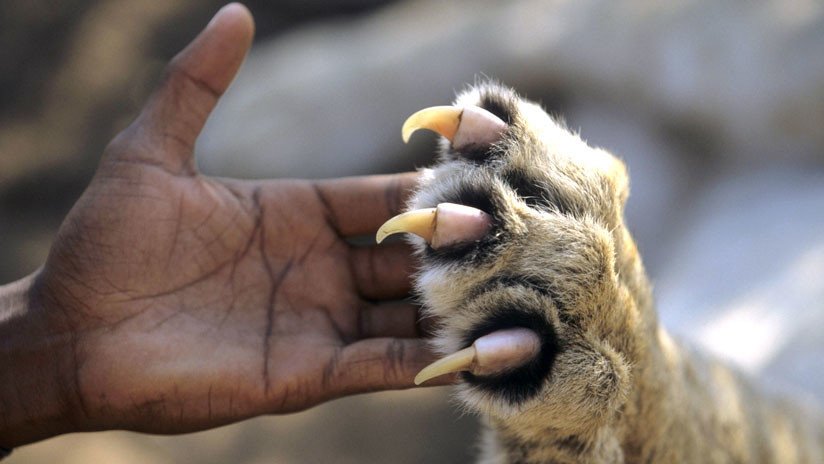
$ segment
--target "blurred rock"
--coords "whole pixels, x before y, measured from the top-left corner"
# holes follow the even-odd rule
[[[759,375],[771,384],[781,388],[800,387],[824,399],[824,341],[820,330],[824,325],[824,223],[824,173],[789,168],[745,173],[731,173],[699,195],[698,206],[681,218],[681,239],[669,252],[669,259],[656,283],[656,291],[663,322],[683,337],[697,342],[702,348],[733,362],[752,375]]]
[[[449,101],[455,90],[483,75],[492,76],[539,98],[551,91],[570,96],[616,101],[627,111],[653,115],[662,126],[683,127],[693,139],[713,139],[716,150],[694,156],[738,156],[753,161],[817,159],[824,141],[824,53],[824,7],[816,2],[765,1],[733,4],[699,0],[659,3],[599,0],[561,1],[522,0],[513,2],[420,0],[400,3],[355,20],[318,23],[257,47],[212,119],[198,149],[202,167],[210,172],[236,176],[283,176],[320,177],[391,169],[404,164],[393,160],[408,155],[399,148],[397,133],[404,116],[423,106]]]

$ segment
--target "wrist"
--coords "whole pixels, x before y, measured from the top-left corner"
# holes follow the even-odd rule
[[[67,382],[66,358],[72,353],[70,332],[56,330],[51,316],[35,295],[38,272],[8,285],[0,286],[0,446],[9,449],[72,431],[71,409],[68,392],[72,389]]]

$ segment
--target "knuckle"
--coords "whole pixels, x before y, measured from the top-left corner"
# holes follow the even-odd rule
[[[385,362],[385,373],[393,378],[397,378],[402,369],[405,359],[405,345],[403,341],[398,339],[392,339],[389,343],[386,349]]]

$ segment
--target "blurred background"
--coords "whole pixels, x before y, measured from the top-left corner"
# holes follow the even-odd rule
[[[566,120],[583,138],[622,157],[629,166],[633,188],[626,214],[654,283],[662,322],[677,336],[729,360],[770,388],[802,398],[824,398],[824,239],[824,4],[813,0],[717,2],[709,0],[645,1],[580,0],[556,1],[328,0],[246,1],[257,21],[257,41],[241,73],[212,116],[197,148],[198,165],[207,174],[236,177],[324,177],[409,170],[429,163],[435,142],[432,137],[415,137],[407,147],[400,142],[400,126],[405,117],[423,107],[447,103],[467,84],[489,77],[504,81]],[[0,250],[0,282],[9,282],[32,272],[43,262],[59,222],[88,183],[105,144],[135,116],[169,59],[192,39],[224,2],[215,0],[63,0],[0,1]],[[365,395],[333,402],[300,414],[261,418],[203,433],[165,438],[120,432],[65,436],[16,450],[8,462],[214,463],[303,462],[465,462],[473,456],[478,424],[451,405],[446,388]]]

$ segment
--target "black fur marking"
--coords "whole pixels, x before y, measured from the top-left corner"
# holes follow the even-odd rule
[[[476,326],[463,337],[463,345],[468,347],[478,338],[498,330],[517,327],[527,328],[537,333],[542,341],[540,352],[538,356],[527,364],[513,371],[496,376],[482,377],[465,372],[461,374],[462,380],[483,391],[497,395],[514,405],[528,400],[540,391],[542,385],[549,375],[556,356],[561,350],[560,343],[550,322],[543,317],[537,312],[529,312],[523,308],[517,307],[502,307],[495,314]]]
[[[517,97],[513,92],[501,91],[505,89],[495,89],[498,91],[485,91],[482,95],[478,106],[490,112],[508,124],[512,123],[514,114],[517,109]]]
[[[582,216],[581,208],[576,207],[572,202],[555,187],[549,184],[539,182],[530,178],[521,170],[509,170],[502,174],[501,179],[517,193],[525,202],[529,206],[533,208],[551,209],[565,215]]]
[[[502,435],[500,438],[503,448],[506,450],[508,462],[521,464],[521,462],[525,464],[529,462],[529,456],[535,453],[540,447],[540,443],[534,440],[524,439],[508,435]]]
[[[552,288],[551,284],[542,280],[524,276],[500,275],[487,280],[473,287],[467,295],[467,299],[474,299],[484,293],[495,290],[501,287],[506,287],[521,286],[529,288],[548,298],[552,299],[560,311],[564,309],[561,305],[558,295]]]
[[[574,435],[570,435],[554,441],[554,445],[561,449],[565,450],[574,455],[579,456],[587,452],[591,444]]]
[[[552,300],[558,310],[558,316],[560,321],[565,324],[577,328],[581,328],[581,321],[566,310],[567,304],[559,295],[551,282],[531,277],[521,276],[502,275],[491,278],[473,287],[468,294],[467,298],[470,299],[477,297],[483,293],[496,290],[502,287],[523,286],[535,291],[543,296]]]
[[[490,146],[479,146],[471,145],[462,148],[460,152],[450,148],[448,154],[451,159],[455,159],[462,158],[471,162],[477,165],[481,165],[488,161],[491,157]]]

